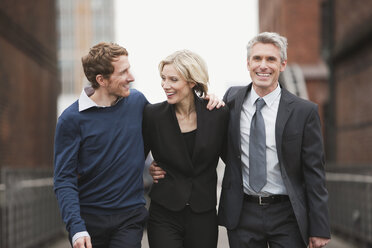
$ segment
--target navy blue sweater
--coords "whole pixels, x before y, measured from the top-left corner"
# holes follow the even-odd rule
[[[86,231],[85,223],[80,216],[80,212],[101,215],[114,214],[145,205],[143,194],[143,180],[142,175],[144,167],[144,155],[142,133],[142,117],[144,107],[148,102],[141,92],[132,89],[129,96],[120,100],[116,105],[104,108],[95,107],[79,112],[77,101],[67,108],[58,119],[55,137],[55,157],[54,188],[66,228],[71,236],[80,231]]]

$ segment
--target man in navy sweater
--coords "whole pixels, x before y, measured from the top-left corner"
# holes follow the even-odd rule
[[[134,248],[141,247],[141,242],[144,226],[147,219],[147,211],[144,207],[145,203],[143,187],[144,152],[142,134],[142,116],[144,107],[148,102],[144,95],[138,91],[130,88],[130,83],[135,80],[130,71],[130,66],[126,49],[116,44],[110,43],[99,43],[90,49],[89,53],[81,59],[85,74],[92,86],[83,90],[79,99],[66,109],[58,119],[55,137],[55,155],[54,188],[64,222],[74,248],[107,247],[114,248],[119,247]],[[212,96],[207,107],[209,109],[217,108],[224,103]]]
[[[79,99],[66,109],[58,119],[55,137],[55,159],[54,188],[59,204],[64,222],[74,248],[85,247],[121,247],[140,247],[144,225],[147,219],[147,211],[144,206],[143,185],[142,177],[144,165],[144,156],[142,134],[142,116],[143,108],[148,102],[142,93],[130,88],[130,83],[135,80],[130,71],[130,66],[126,49],[115,44],[109,43],[101,43],[91,48],[88,55],[81,58],[85,74],[95,92],[87,92],[83,90]]]

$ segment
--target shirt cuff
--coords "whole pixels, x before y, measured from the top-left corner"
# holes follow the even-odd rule
[[[83,232],[79,232],[75,234],[72,238],[72,246],[73,246],[75,242],[78,238],[85,237],[90,237],[89,233],[86,231],[81,231]]]

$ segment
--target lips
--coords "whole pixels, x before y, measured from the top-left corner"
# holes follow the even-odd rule
[[[130,89],[132,84],[130,83],[125,83],[127,84],[123,84],[123,88],[130,90],[128,89]]]
[[[169,97],[175,94],[175,93],[166,92],[166,95]]]
[[[270,73],[258,73],[257,71],[256,75],[262,77],[269,77],[270,75]]]

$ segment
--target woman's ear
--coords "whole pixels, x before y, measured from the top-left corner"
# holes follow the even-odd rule
[[[189,85],[191,89],[195,87],[196,85],[196,83],[194,82],[188,82]]]

